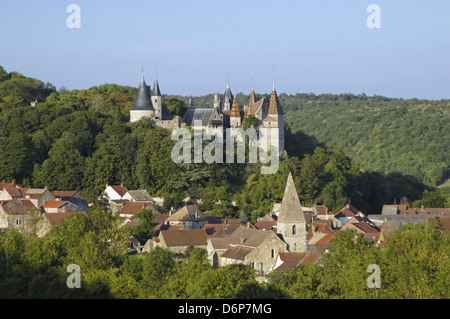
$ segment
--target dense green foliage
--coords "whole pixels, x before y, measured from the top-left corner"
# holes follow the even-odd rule
[[[259,284],[256,280],[254,271],[248,266],[239,265],[213,269],[206,256],[206,250],[189,246],[184,255],[175,255],[166,249],[156,248],[149,253],[138,255],[130,255],[125,252],[125,228],[118,226],[118,221],[106,210],[97,207],[89,212],[89,218],[77,214],[64,219],[62,223],[43,238],[28,237],[14,230],[0,232],[0,298],[119,298],[123,299],[146,298],[244,299],[261,298],[449,298],[450,234],[432,224],[407,225],[388,238],[384,248],[379,248],[359,237],[355,240],[353,231],[338,232],[328,253],[322,257],[323,266],[311,265],[300,266],[293,270],[275,271],[270,274],[267,282]],[[367,272],[367,267],[372,264],[379,265],[381,273],[381,288],[367,288],[367,279],[372,274]],[[68,288],[66,283],[73,272],[66,270],[71,263],[80,266],[81,288]]]
[[[440,207],[446,195],[423,185],[413,176],[396,173],[384,174],[360,170],[340,148],[319,144],[315,138],[293,129],[286,123],[286,154],[280,163],[279,171],[272,175],[261,175],[259,164],[176,164],[170,160],[170,153],[175,142],[170,139],[170,131],[154,126],[148,119],[133,123],[129,123],[129,111],[133,104],[136,88],[107,84],[83,90],[59,90],[38,80],[27,78],[15,72],[7,73],[0,69],[0,179],[10,180],[14,177],[20,186],[48,187],[52,190],[78,190],[91,202],[96,202],[106,184],[123,184],[129,189],[147,189],[151,195],[165,197],[164,209],[177,208],[185,197],[201,199],[201,209],[217,217],[240,217],[253,220],[269,211],[273,203],[281,200],[288,171],[293,172],[300,200],[305,205],[324,204],[334,210],[340,209],[345,203],[350,202],[366,213],[379,213],[383,204],[402,202],[415,206],[424,204]],[[187,109],[182,97],[163,97],[169,108],[181,116]],[[280,96],[288,123],[292,119],[295,97]],[[197,106],[208,102],[208,96],[195,99]],[[383,106],[386,102],[375,103],[376,99],[367,99],[375,108]],[[246,103],[246,96],[237,94],[242,104]],[[30,104],[36,97],[39,103],[34,108]],[[448,134],[436,142],[446,143]],[[435,159],[442,157],[436,149]],[[445,128],[447,123],[433,125]],[[427,190],[427,198],[422,198]],[[420,156],[424,160],[430,157]],[[299,126],[292,123],[292,128]],[[305,107],[299,99],[300,106]]]
[[[388,174],[396,172],[417,177],[421,182],[434,187],[450,175],[450,158],[448,150],[450,149],[450,104],[449,100],[433,101],[412,99],[408,100],[388,98],[378,96],[368,97],[364,94],[360,95],[344,94],[337,95],[325,94],[321,95],[307,94],[301,94],[291,95],[281,94],[279,98],[285,112],[285,120],[290,124],[293,131],[300,131],[315,136],[319,142],[328,145],[336,145],[345,151],[358,166],[368,171],[373,171]]]

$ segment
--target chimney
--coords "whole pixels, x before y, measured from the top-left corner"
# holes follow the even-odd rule
[[[227,224],[227,217],[225,217],[224,222],[224,224]]]
[[[172,206],[169,212],[169,216],[172,216],[173,207]]]
[[[16,181],[14,178],[12,181],[12,185],[15,186],[16,185]]]
[[[240,237],[240,244],[242,245],[243,244],[245,240],[243,234],[241,234]]]

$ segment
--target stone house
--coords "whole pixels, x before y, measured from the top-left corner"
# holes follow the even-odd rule
[[[56,199],[50,191],[46,188],[22,188],[17,186],[15,187],[4,188],[2,192],[0,192],[0,199],[5,201],[14,199],[23,200],[29,200],[33,203],[36,208],[40,208],[45,202]]]
[[[181,226],[186,229],[200,229],[204,227],[208,223],[208,219],[205,216],[195,204],[188,204],[179,209],[176,213],[170,215],[165,221],[167,225],[174,226]]]
[[[136,202],[128,201],[123,204],[121,208],[117,210],[116,214],[121,218],[126,219],[132,219],[138,214],[142,211],[147,209],[151,210],[154,214],[160,214],[160,212],[149,202]]]
[[[357,216],[364,216],[362,212],[358,209],[350,204],[345,204],[347,205],[343,208],[337,213],[334,216],[337,221],[334,223],[336,227],[334,228],[339,228],[349,221],[352,217]]]
[[[134,202],[153,202],[153,198],[150,196],[146,190],[129,190],[122,196],[122,200],[126,200]]]
[[[20,200],[15,198],[7,201],[0,201],[0,229],[5,229],[12,228],[24,231],[30,231],[32,225],[32,221],[34,216],[38,217],[38,211],[34,205],[30,200]],[[37,214],[33,214],[34,211]]]
[[[54,191],[53,194],[55,198],[56,199],[64,201],[68,201],[77,206],[77,211],[86,211],[88,207],[88,205],[87,201],[79,192],[75,191]]]
[[[42,205],[41,206],[41,212],[44,213],[57,213],[76,212],[78,207],[74,204],[68,201],[58,200],[51,200],[53,201],[48,201]]]
[[[283,252],[287,251],[287,244],[280,239],[273,231],[267,231],[246,227],[238,227],[231,235],[225,238],[212,238],[208,239],[208,244],[206,248],[208,252],[208,258],[214,267],[222,267],[231,264],[243,264],[250,265],[258,274],[263,275],[267,273],[272,266],[279,251]]]
[[[207,239],[206,232],[202,229],[186,229],[184,230],[161,230],[158,236],[148,240],[146,244],[144,245],[143,252],[148,252],[152,250],[157,247],[165,248],[172,252],[177,253],[184,253],[187,248],[191,246],[206,249],[207,245]]]
[[[87,218],[87,213],[85,212],[80,212],[75,212],[53,213],[43,213],[36,226],[36,230],[35,232],[38,237],[44,237],[47,233],[51,231],[52,228],[58,225],[62,222],[64,218],[71,216],[74,214],[82,214],[86,216]]]

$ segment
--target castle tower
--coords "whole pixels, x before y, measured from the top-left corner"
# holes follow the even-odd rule
[[[155,110],[155,115],[157,118],[161,118],[162,116],[162,99],[160,90],[157,78],[155,73],[155,79],[153,91],[151,98],[152,103],[153,107]]]
[[[241,120],[240,111],[238,106],[237,99],[235,96],[234,98],[231,110],[230,119],[230,124],[232,128],[236,128],[241,126]]]
[[[269,129],[270,139],[270,144],[276,148],[280,152],[285,149],[284,140],[284,114],[276,92],[275,87],[274,87],[269,100],[268,112],[268,116],[270,120],[267,125]]]
[[[306,252],[306,221],[301,206],[291,172],[290,171],[287,181],[278,217],[277,222],[277,232],[282,235],[282,239],[288,244],[288,250],[291,252]]]
[[[221,102],[221,110],[222,112],[226,111],[230,111],[233,101],[233,95],[230,88],[228,82],[227,85],[226,89],[224,93],[223,99]]]
[[[153,107],[151,102],[149,89],[145,81],[143,71],[142,72],[142,76],[136,97],[134,104],[130,111],[130,122],[134,122],[144,117],[150,117],[154,115],[155,111]]]

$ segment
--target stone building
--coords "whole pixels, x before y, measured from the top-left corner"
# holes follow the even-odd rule
[[[277,225],[277,232],[286,243],[288,251],[293,252],[305,252],[307,247],[306,238],[306,222],[304,214],[302,210],[292,175],[293,174],[289,173],[280,209],[278,214]]]

